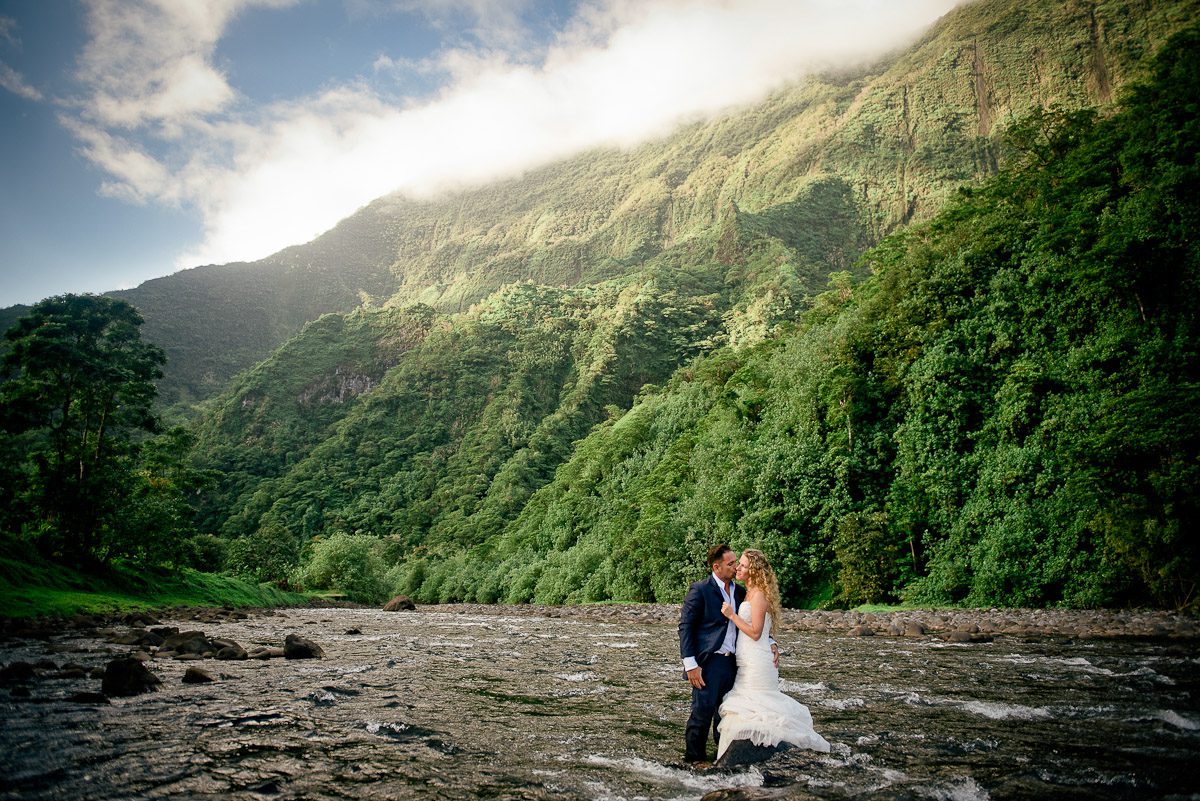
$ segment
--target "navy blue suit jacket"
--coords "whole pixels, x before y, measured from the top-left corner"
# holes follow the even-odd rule
[[[703,580],[691,585],[683,601],[679,626],[680,658],[691,656],[696,658],[698,664],[703,667],[710,657],[719,650],[724,639],[728,620],[720,613],[724,597],[710,574]],[[735,610],[747,595],[745,588],[734,583]]]

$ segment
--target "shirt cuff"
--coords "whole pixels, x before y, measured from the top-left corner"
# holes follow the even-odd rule
[[[688,656],[683,658],[683,664],[685,671],[689,671],[699,667],[695,657]]]

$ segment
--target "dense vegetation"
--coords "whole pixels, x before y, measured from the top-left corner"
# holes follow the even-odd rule
[[[161,377],[162,350],[140,339],[141,315],[128,303],[104,297],[67,295],[39,302],[7,332],[0,397],[0,533],[34,545],[42,556],[73,566],[96,566],[124,558],[155,563],[182,557],[194,513],[185,496],[198,490],[203,478],[188,466],[186,459],[193,437],[181,428],[163,432],[154,408],[154,379]]]
[[[932,222],[889,239],[868,255],[874,276],[851,289],[845,278],[801,317],[797,330],[750,349],[720,351],[698,360],[624,416],[596,429],[505,532],[464,553],[414,554],[400,571],[400,586],[421,598],[558,602],[618,598],[674,600],[694,572],[705,544],[717,540],[764,548],[779,567],[790,602],[906,600],[934,604],[1013,605],[1194,604],[1200,549],[1196,541],[1200,432],[1193,410],[1200,394],[1197,319],[1200,212],[1194,197],[1200,136],[1200,35],[1194,29],[1163,51],[1151,82],[1131,90],[1119,115],[1043,111],[1013,129],[1014,160],[997,178],[963,195]]]
[[[275,351],[201,406],[191,430],[162,433],[146,390],[162,355],[130,334],[141,320],[121,302],[102,308],[140,355],[103,379],[132,397],[113,449],[88,449],[96,435],[53,390],[65,383],[30,372],[51,307],[41,304],[9,334],[4,391],[2,526],[7,537],[59,561],[222,567],[255,581],[334,589],[367,603],[401,591],[424,601],[677,601],[714,540],[764,549],[775,563],[789,605],[907,601],[928,604],[1195,606],[1197,461],[1196,236],[1198,33],[1188,30],[1146,63],[1147,49],[1195,18],[1195,2],[1062,4],[991,0],[961,6],[911,49],[882,67],[812,80],[744,110],[630,151],[599,151],[504,183],[425,203],[384,198],[319,240],[259,263],[185,273],[131,292],[180,367],[164,383],[168,403],[198,399],[281,342]],[[64,468],[103,451],[100,483],[84,492]],[[251,310],[278,287],[284,300],[259,317]],[[61,506],[66,487],[93,507]],[[1114,96],[1140,63],[1142,82]]]
[[[836,272],[828,292],[809,294],[815,272],[800,268],[828,246],[803,250],[815,203],[832,220],[841,183],[817,183],[799,200],[755,215],[731,205],[714,228],[648,260],[639,272],[575,290],[515,284],[462,315],[442,318],[425,306],[402,312],[366,310],[315,324],[385,330],[408,332],[376,387],[341,409],[329,436],[312,436],[311,414],[274,415],[272,432],[238,421],[228,430],[261,433],[239,439],[203,434],[210,465],[246,465],[274,453],[274,461],[244,470],[215,507],[236,568],[265,577],[285,575],[322,583],[354,583],[364,598],[400,589],[422,600],[539,601],[676,600],[714,539],[764,548],[778,564],[789,603],[893,601],[1017,605],[1193,602],[1197,431],[1187,411],[1196,399],[1196,211],[1188,192],[1195,175],[1198,66],[1193,32],[1163,50],[1151,79],[1129,92],[1117,114],[1055,109],[1037,112],[1009,130],[1007,169],[957,198],[932,220],[890,237],[868,253],[869,278]],[[263,386],[251,383],[227,398],[209,426],[257,415]],[[862,241],[854,220],[832,230],[839,241]],[[283,349],[312,347],[316,331]]]

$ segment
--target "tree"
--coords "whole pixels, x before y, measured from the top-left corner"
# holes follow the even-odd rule
[[[158,430],[160,424],[152,406],[165,357],[161,349],[140,339],[141,316],[129,303],[96,295],[63,295],[39,302],[5,334],[7,349],[3,359],[3,382],[0,386],[0,454],[5,457],[4,528],[35,540],[44,555],[79,564],[107,561],[124,510],[137,484],[134,471],[139,438]]]

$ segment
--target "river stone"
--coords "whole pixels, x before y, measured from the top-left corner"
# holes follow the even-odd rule
[[[733,740],[715,766],[720,767],[731,767],[761,763],[777,753],[790,749],[792,746],[786,742],[782,742],[774,746],[759,746],[748,740]]]
[[[160,646],[164,650],[169,650],[179,654],[202,654],[215,653],[218,649],[202,631],[186,631],[167,637]]]
[[[316,643],[298,634],[290,634],[285,637],[284,650],[284,656],[288,659],[323,658],[324,652]]]
[[[69,696],[64,699],[68,702],[84,704],[109,704],[110,702],[107,696],[102,693],[87,691],[80,691]]]
[[[130,696],[155,690],[162,681],[141,662],[135,659],[124,658],[111,661],[106,667],[102,683],[102,691],[107,696]]]
[[[269,647],[262,646],[252,649],[248,654],[248,658],[252,659],[263,660],[285,656],[285,652],[283,648],[275,647]]]
[[[248,654],[241,646],[234,643],[234,644],[223,647],[216,653],[215,658],[219,660],[244,660],[248,658]]]
[[[202,669],[195,667],[188,667],[182,678],[182,683],[194,684],[214,682],[216,680],[213,675]]]
[[[16,661],[7,665],[0,669],[0,684],[13,684],[26,682],[32,680],[35,676],[35,669],[33,665],[27,662],[21,661]]]
[[[874,636],[875,632],[870,626],[864,625],[859,625],[854,627],[848,632],[850,636]]]
[[[412,611],[416,610],[416,605],[409,597],[402,595],[397,595],[383,606],[383,611],[391,612],[398,611]]]
[[[124,617],[123,622],[128,625],[135,626],[154,626],[161,625],[161,621],[149,614],[144,612],[131,612]]]

